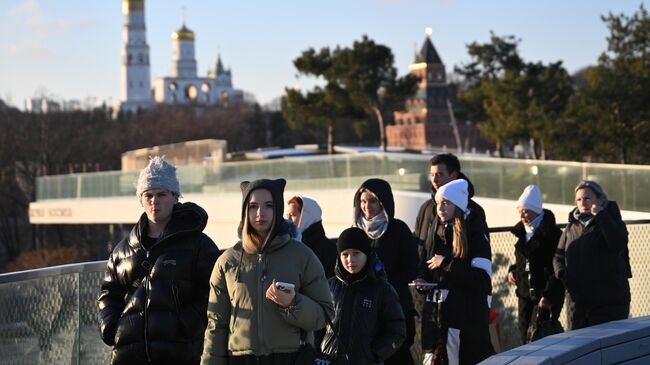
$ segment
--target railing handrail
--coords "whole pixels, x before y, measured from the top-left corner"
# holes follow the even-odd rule
[[[105,270],[107,261],[105,260],[100,260],[91,262],[75,263],[34,269],[0,274],[0,284],[27,280],[75,273],[88,272],[95,272]]]
[[[14,272],[0,274],[0,284],[28,280],[38,278],[48,277],[74,273],[103,271],[106,267],[107,260],[78,263],[47,267],[29,270]],[[509,232],[513,226],[499,227],[489,228],[489,233],[496,233]],[[650,219],[642,219],[640,220],[625,220],[626,225],[650,224]],[[557,224],[558,228],[565,228],[567,223]]]

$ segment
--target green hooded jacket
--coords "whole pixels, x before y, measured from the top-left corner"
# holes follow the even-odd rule
[[[255,355],[262,356],[274,353],[292,353],[298,351],[300,347],[301,329],[305,331],[316,331],[326,326],[325,312],[332,319],[333,311],[332,298],[322,265],[312,250],[301,242],[289,237],[285,224],[279,223],[273,237],[265,246],[260,254],[248,254],[243,250],[241,241],[224,252],[217,261],[213,270],[210,281],[210,294],[208,306],[208,324],[205,334],[202,364],[227,364],[229,356]],[[293,304],[286,309],[266,298],[265,293],[273,280],[294,283],[296,294]],[[252,189],[244,191],[244,201]],[[255,188],[270,188],[259,185]],[[279,199],[274,199],[277,207]]]

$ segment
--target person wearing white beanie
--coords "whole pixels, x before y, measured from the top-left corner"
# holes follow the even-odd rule
[[[208,216],[205,210],[191,202],[179,203],[180,187],[176,174],[176,168],[161,157],[154,157],[140,173],[136,186],[136,195],[144,210],[129,234],[116,245],[108,260],[107,272],[101,285],[98,301],[101,339],[108,345],[113,347],[111,364],[199,364],[206,325],[210,276],[219,253],[218,247],[203,231],[207,224]]]
[[[468,185],[466,180],[462,180],[458,179],[450,182],[444,185],[437,191],[435,195],[436,201],[444,199],[450,201],[464,213],[467,213],[468,209]]]
[[[473,200],[474,192],[474,186],[469,178],[461,170],[461,163],[455,155],[448,153],[435,154],[429,161],[427,172],[430,178],[431,198],[426,200],[419,208],[414,227],[413,233],[419,242],[419,255],[418,276],[413,283],[430,281],[431,272],[428,268],[427,261],[437,254],[434,250],[436,238],[436,230],[443,225],[438,216],[438,207],[434,195],[447,184],[456,180],[462,180],[466,182],[468,199],[465,211],[466,218],[471,215],[471,222],[480,221],[486,238],[489,238],[489,233],[485,213],[482,207]],[[435,290],[429,290],[421,310],[420,325],[422,334],[420,344],[423,355],[423,365],[430,365],[434,358],[434,354],[438,341],[438,332],[434,314],[435,310]],[[427,288],[415,286],[420,292]]]
[[[540,215],[543,211],[542,195],[540,190],[538,186],[534,185],[528,185],[524,190],[517,202],[517,208],[521,208],[530,210]]]
[[[484,230],[484,224],[479,215],[468,209],[468,184],[466,180],[458,179],[441,186],[435,194],[438,222],[434,227],[434,255],[426,261],[428,272],[425,278],[417,279],[437,284],[433,297],[442,302],[439,314],[440,318],[438,325],[443,328],[439,335],[446,336],[446,341],[438,341],[439,344],[446,343],[446,352],[450,364],[475,364],[495,353],[491,342],[488,325],[489,319],[489,303],[491,299],[491,278],[492,272],[491,251],[489,239]],[[415,281],[416,289],[422,290],[422,281]],[[439,353],[439,348],[433,353]]]
[[[558,320],[564,301],[564,286],[553,274],[553,257],[557,248],[559,239],[562,231],[557,227],[555,218],[552,212],[543,208],[541,189],[535,185],[527,185],[516,204],[516,208],[520,218],[519,222],[514,226],[511,232],[517,239],[515,246],[515,263],[510,266],[507,279],[510,285],[515,285],[518,299],[518,324],[521,342],[526,343],[553,333],[543,333],[540,329],[545,327],[536,325],[542,320],[551,320],[556,332],[562,330]]]

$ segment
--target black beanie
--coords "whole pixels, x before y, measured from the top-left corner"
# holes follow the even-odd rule
[[[339,235],[336,246],[339,254],[343,251],[347,249],[355,249],[363,252],[366,256],[370,256],[371,248],[371,243],[369,238],[366,233],[361,229],[356,227],[352,227],[345,230]]]

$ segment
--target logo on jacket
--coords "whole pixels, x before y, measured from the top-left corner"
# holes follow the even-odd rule
[[[170,260],[164,260],[163,262],[163,266],[169,265],[176,266],[176,260],[172,259],[168,259]]]
[[[372,300],[368,299],[363,299],[362,303],[362,307],[364,308],[371,309],[372,307]]]

